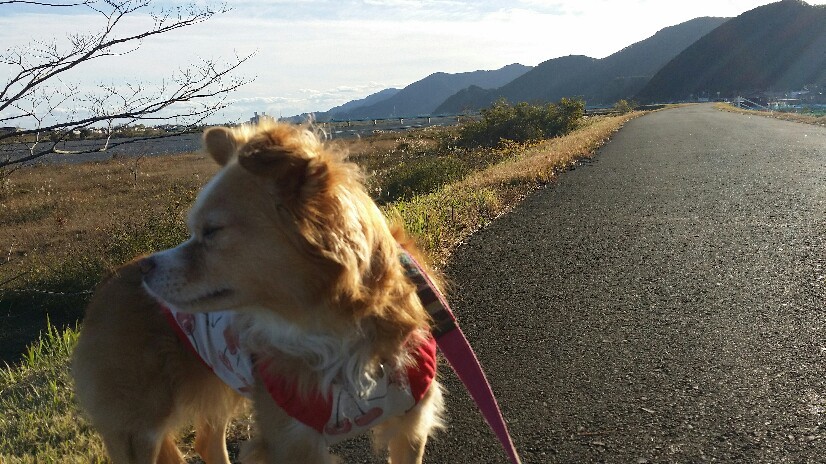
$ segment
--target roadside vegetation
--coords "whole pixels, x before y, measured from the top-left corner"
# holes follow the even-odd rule
[[[488,147],[497,146],[504,140],[520,143],[536,142],[540,140],[552,138],[570,133],[579,125],[585,113],[585,103],[581,100],[563,98],[557,104],[532,105],[525,102],[511,104],[503,99],[496,102],[489,108],[481,110],[481,119],[466,124],[461,127],[456,141],[458,146],[472,148],[481,146]]]
[[[0,370],[0,459],[1,463],[32,462],[101,462],[102,445],[75,406],[68,371],[68,359],[77,336],[77,321],[94,285],[109,270],[136,255],[172,246],[187,237],[183,217],[198,190],[217,169],[212,161],[199,154],[149,158],[120,159],[97,163],[24,168],[0,175],[0,221],[5,239],[0,262],[0,313],[10,322],[0,329],[4,357],[14,361]],[[531,191],[550,182],[579,159],[588,157],[627,121],[642,114],[634,111],[614,116],[584,117],[576,100],[543,107],[498,105],[476,122],[457,128],[428,128],[400,134],[381,134],[354,141],[337,141],[369,175],[369,188],[388,216],[400,218],[439,265],[443,265],[459,243],[509,209]],[[515,142],[510,132],[498,132],[495,140],[478,129],[509,126],[526,125],[517,133],[530,135]],[[247,432],[245,423],[235,427],[231,435],[239,438]],[[47,329],[34,342],[32,335],[45,325]],[[553,124],[553,131],[534,125]]]
[[[767,117],[802,123],[824,126],[826,126],[826,115],[822,112],[796,112],[774,111],[769,112],[765,111],[750,110],[736,107],[728,103],[715,103],[716,108],[723,111]]]

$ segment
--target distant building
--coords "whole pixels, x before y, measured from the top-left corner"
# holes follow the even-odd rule
[[[267,122],[273,122],[275,121],[273,117],[268,115],[264,112],[262,112],[259,116],[258,112],[255,112],[253,117],[251,118],[250,119],[250,124],[256,125],[260,123]]]
[[[790,108],[798,108],[804,106],[814,105],[817,106],[826,104],[826,86],[815,84],[806,84],[801,90],[789,91],[766,91],[763,95],[773,109]]]

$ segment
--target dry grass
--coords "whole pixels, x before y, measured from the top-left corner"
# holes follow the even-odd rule
[[[7,177],[0,191],[0,219],[5,237],[3,252],[7,261],[25,265],[28,258],[39,256],[49,261],[62,260],[80,255],[97,254],[115,230],[134,228],[144,221],[145,216],[159,214],[191,197],[216,170],[214,163],[197,154],[173,157],[144,158],[140,160],[119,160],[100,163],[23,168]]]
[[[590,156],[630,119],[640,116],[640,111],[619,116],[594,118],[588,125],[564,137],[554,138],[532,146],[525,147],[520,156],[503,162],[471,176],[458,185],[469,185],[475,188],[517,183],[531,184],[549,182],[561,171],[567,168],[579,159]]]
[[[583,127],[569,135],[530,145],[514,145],[504,148],[513,155],[503,157],[503,161],[471,174],[463,180],[446,186],[433,193],[416,197],[408,201],[387,206],[388,214],[400,215],[409,231],[417,235],[423,247],[433,256],[437,263],[445,263],[454,247],[474,232],[517,204],[531,190],[554,180],[556,176],[580,159],[590,156],[629,120],[639,116],[644,113],[636,112],[618,116],[593,118]]]

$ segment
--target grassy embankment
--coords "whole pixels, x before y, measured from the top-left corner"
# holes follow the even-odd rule
[[[768,117],[795,122],[817,125],[826,126],[826,115],[819,116],[814,114],[807,113],[785,112],[775,111],[771,112],[750,110],[738,108],[728,103],[715,103],[715,107],[720,110],[730,112]]]
[[[0,462],[99,462],[103,457],[102,445],[75,406],[68,371],[68,358],[77,335],[72,326],[96,281],[109,269],[134,256],[174,245],[187,236],[182,219],[198,188],[217,170],[211,161],[198,154],[171,157],[115,160],[96,164],[39,167],[21,170],[0,179],[0,222],[5,239],[0,274],[0,310],[24,335],[32,329],[19,321],[32,319],[35,327],[41,327],[47,313],[55,324],[69,329],[50,328],[29,346],[22,359],[0,369]],[[641,113],[633,113],[619,116],[591,118],[570,135],[527,145],[508,144],[496,149],[443,149],[445,138],[453,136],[448,129],[425,129],[402,135],[384,135],[345,143],[353,159],[371,174],[369,185],[388,215],[399,215],[438,264],[446,261],[455,245],[508,209],[535,188],[549,182],[578,159],[589,156],[627,121]],[[1,340],[14,340],[7,327],[0,329]],[[233,434],[243,436],[243,427],[235,427]]]

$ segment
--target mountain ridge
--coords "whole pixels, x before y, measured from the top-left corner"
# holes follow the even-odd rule
[[[359,119],[425,115],[433,113],[436,107],[448,97],[463,88],[474,85],[484,88],[498,87],[529,71],[531,67],[514,63],[495,70],[481,70],[452,74],[441,72],[433,73],[424,78],[405,87],[391,97],[367,106],[363,106],[341,113],[337,117],[341,119]]]
[[[693,44],[659,70],[639,93],[640,101],[670,101],[702,96],[709,98],[725,97],[733,97],[740,93],[753,93],[799,89],[808,84],[826,85],[826,5],[811,5],[799,0],[783,0],[747,11],[719,27]]]
[[[510,101],[555,101],[563,97],[582,97],[589,105],[600,104],[611,104],[622,98],[631,98],[656,71],[701,37],[726,22],[728,18],[701,17],[662,29],[650,37],[630,45],[607,57],[600,59],[577,55],[549,59],[503,87],[485,92],[464,90],[450,97],[436,109],[436,113],[456,113],[483,108],[500,98]]]
[[[811,84],[826,87],[826,5],[811,5],[801,0],[782,0],[749,10],[734,18],[700,17],[661,29],[648,38],[630,45],[605,58],[597,59],[580,55],[570,55],[549,59],[532,68],[515,63],[496,70],[449,74],[436,72],[395,92],[379,93],[340,106],[319,114],[340,119],[363,119],[464,113],[485,108],[501,97],[511,102],[526,101],[535,103],[556,101],[564,97],[583,98],[589,106],[609,106],[621,99],[635,99],[644,103],[694,100],[702,98],[732,97],[743,92],[788,91],[799,90]]]

